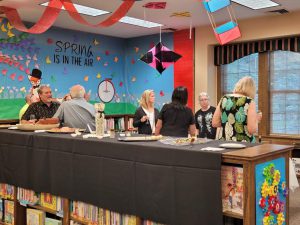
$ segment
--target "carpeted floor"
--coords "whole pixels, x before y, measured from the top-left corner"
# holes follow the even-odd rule
[[[289,225],[300,225],[300,188],[297,188],[294,192],[290,191],[290,196],[289,196],[290,203],[289,214],[290,212],[289,219]],[[300,183],[300,180],[299,181]]]

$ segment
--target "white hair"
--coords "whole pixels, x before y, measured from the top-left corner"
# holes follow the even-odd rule
[[[201,92],[200,94],[199,92],[199,99],[200,101],[201,97],[205,97],[204,96],[208,98],[206,99],[209,99],[209,95],[205,92]]]
[[[70,90],[70,94],[72,98],[83,98],[85,93],[85,90],[83,86],[79,85],[77,85],[73,86]]]

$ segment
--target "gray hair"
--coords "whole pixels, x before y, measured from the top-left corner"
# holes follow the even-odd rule
[[[79,85],[74,85],[76,86],[71,87],[70,92],[71,97],[74,98],[83,98],[85,94],[85,90],[83,86]]]
[[[37,91],[39,95],[43,93],[43,89],[47,89],[45,88],[51,89],[49,86],[45,85],[41,85],[38,89]]]
[[[206,99],[209,99],[209,95],[205,92],[201,92],[200,94],[199,92],[199,97],[198,97],[200,101],[201,97],[203,97],[204,96],[208,98]]]

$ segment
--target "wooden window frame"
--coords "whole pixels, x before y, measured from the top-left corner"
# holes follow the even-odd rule
[[[258,94],[259,98],[257,103],[258,107],[262,112],[263,118],[269,118],[267,119],[263,119],[259,125],[258,131],[258,135],[262,137],[262,140],[270,143],[285,144],[296,144],[300,143],[300,136],[294,135],[290,135],[270,134],[270,110],[271,106],[270,102],[270,90],[269,86],[270,82],[270,59],[269,61],[270,53],[268,52],[262,52],[264,53],[259,53],[258,58]],[[222,98],[223,88],[223,81],[221,73],[221,66],[217,66],[217,88],[216,92],[217,96],[217,101]]]

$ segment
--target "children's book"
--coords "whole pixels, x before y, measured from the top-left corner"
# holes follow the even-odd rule
[[[221,175],[222,194],[222,198],[223,212],[231,212],[243,215],[243,168],[231,166],[222,166]]]
[[[40,200],[40,205],[46,208],[57,211],[57,203],[56,205],[57,201],[56,196],[52,195],[48,193],[41,193]]]
[[[44,211],[28,208],[26,210],[26,217],[27,225],[44,225],[45,223],[45,212],[42,212]]]
[[[60,220],[50,218],[46,217],[45,221],[45,225],[62,225],[62,221]]]

